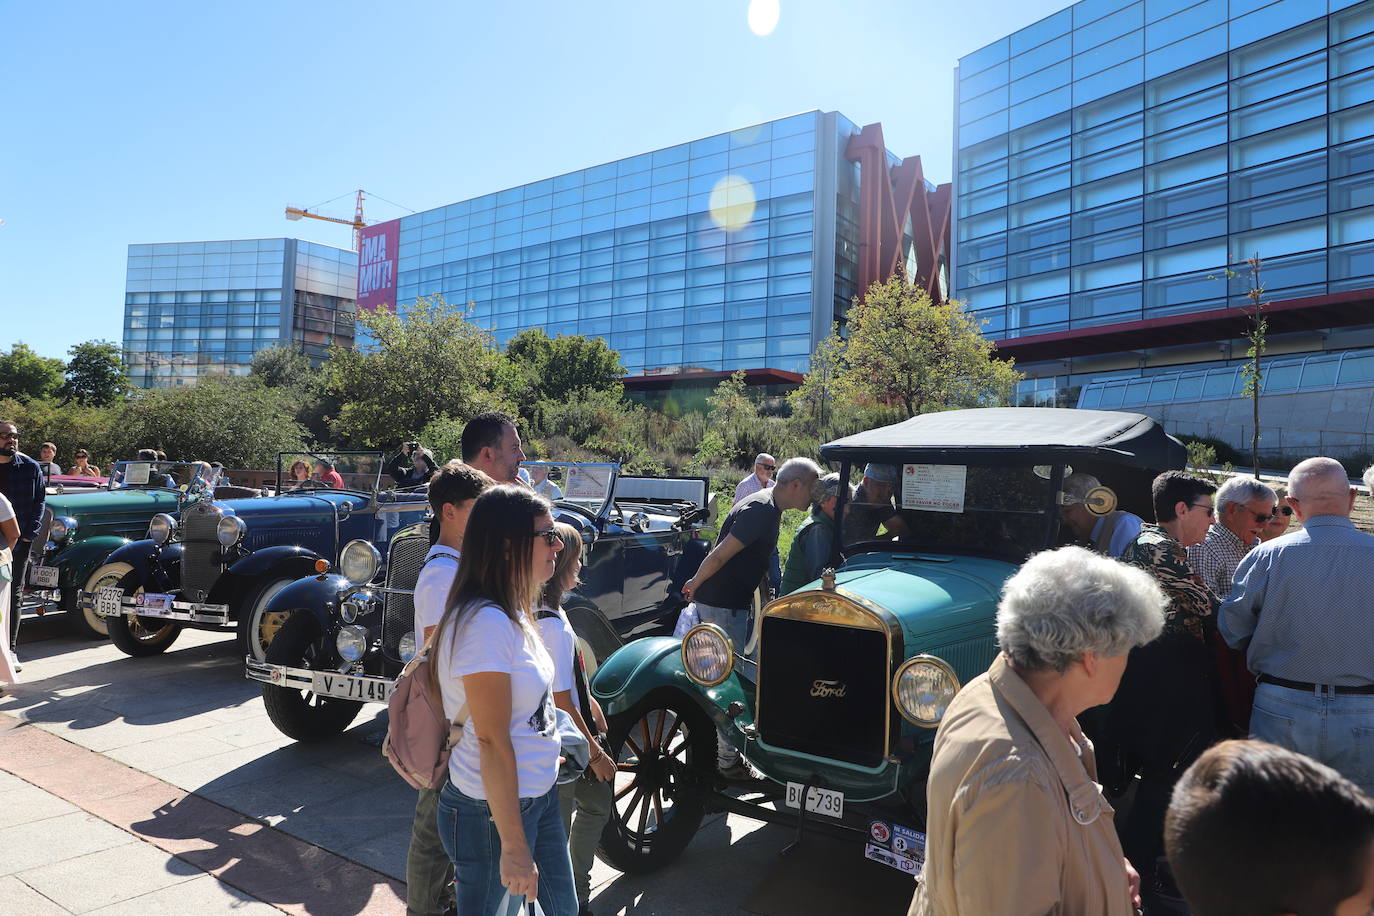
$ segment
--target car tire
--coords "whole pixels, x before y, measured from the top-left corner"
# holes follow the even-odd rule
[[[246,601],[241,604],[242,609],[237,623],[237,643],[240,653],[257,661],[265,661],[267,648],[285,623],[287,612],[274,612],[270,619],[267,613],[267,606],[276,594],[295,580],[286,577],[264,583],[251,593]]]
[[[264,706],[270,720],[285,735],[297,741],[308,742],[322,741],[342,733],[355,719],[362,706],[362,702],[330,697],[321,697],[309,691],[263,683],[262,692]],[[321,635],[319,623],[309,612],[296,612],[288,618],[267,648],[266,659],[267,663],[294,667],[314,668],[315,643]]]
[[[178,622],[129,614],[120,617],[100,618],[106,621],[108,635],[112,643],[124,653],[132,657],[148,657],[164,653],[180,634],[183,625]],[[115,563],[101,567],[87,583],[97,583],[103,578],[107,580],[117,572],[116,567],[125,567],[128,571],[117,581],[127,595],[136,595],[141,589],[135,586],[135,577],[129,564]],[[111,571],[102,576],[104,570]]]
[[[642,874],[656,870],[676,860],[696,833],[705,813],[706,796],[713,786],[716,758],[716,731],[709,717],[689,698],[673,690],[656,691],[627,712],[610,717],[607,750],[618,763],[611,818],[602,832],[598,853],[604,861],[626,874]]]

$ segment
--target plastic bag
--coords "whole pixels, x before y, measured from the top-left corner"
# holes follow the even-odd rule
[[[507,890],[495,912],[495,916],[536,916],[544,916],[544,912],[537,899],[528,902],[524,896],[514,896]]]
[[[700,623],[699,613],[695,602],[691,602],[682,609],[673,632],[673,638],[682,639],[687,632]]]

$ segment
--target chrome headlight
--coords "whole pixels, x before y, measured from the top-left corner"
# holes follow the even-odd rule
[[[722,683],[729,675],[733,667],[734,653],[732,642],[721,628],[713,624],[703,623],[692,628],[683,638],[681,653],[684,668],[691,679],[704,686],[712,686]]]
[[[408,631],[399,639],[398,650],[400,658],[403,663],[409,663],[414,657],[417,651],[416,638],[414,631]]]
[[[219,521],[217,527],[217,539],[222,547],[229,548],[239,543],[246,534],[246,523],[239,517],[232,515],[225,515]]]
[[[368,642],[368,632],[365,627],[353,625],[342,627],[336,635],[336,648],[341,658],[348,662],[355,662],[362,658],[366,651]]]
[[[49,539],[57,544],[61,544],[75,532],[78,523],[74,518],[63,516],[54,519],[49,529]]]
[[[148,531],[149,537],[157,544],[164,545],[172,539],[177,525],[176,520],[166,513],[159,513],[151,519]]]
[[[893,693],[899,713],[914,725],[927,728],[936,728],[961,685],[952,667],[942,659],[929,655],[918,655],[908,660],[898,668],[893,680]]]
[[[343,622],[351,624],[370,610],[375,601],[374,596],[366,590],[349,593],[340,604],[340,615]]]
[[[345,545],[339,556],[339,572],[353,585],[365,585],[373,579],[381,565],[381,554],[368,540],[355,539]]]

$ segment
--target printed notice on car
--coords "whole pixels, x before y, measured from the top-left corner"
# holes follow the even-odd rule
[[[133,462],[125,465],[124,481],[125,485],[145,485],[149,482],[151,469],[151,464],[148,462]]]
[[[963,513],[965,509],[965,498],[967,467],[962,465],[905,464],[903,468],[901,492],[901,508],[950,513]]]

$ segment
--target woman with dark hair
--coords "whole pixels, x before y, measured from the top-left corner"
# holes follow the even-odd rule
[[[80,476],[97,477],[101,476],[100,468],[89,463],[89,454],[87,450],[83,448],[78,448],[74,454],[74,458],[77,463],[68,471],[69,475],[76,476]]]
[[[537,899],[546,916],[574,916],[578,909],[566,837],[560,821],[556,780],[561,748],[553,699],[555,664],[538,633],[534,616],[542,587],[553,575],[563,542],[553,524],[551,503],[524,487],[503,484],[486,490],[473,504],[460,563],[446,611],[433,638],[433,665],[446,716],[466,726],[449,759],[449,779],[440,793],[437,818],[441,839],[455,867],[458,913],[483,914],[495,913],[504,897]]]
[[[601,705],[589,694],[573,627],[561,606],[565,595],[577,585],[582,566],[583,538],[580,529],[561,521],[554,526],[563,542],[553,575],[544,588],[537,616],[540,634],[553,657],[556,668],[553,687],[555,705],[567,712],[589,742],[590,756],[588,768],[583,777],[558,786],[559,802],[563,826],[569,837],[569,846],[580,916],[589,915],[590,873],[596,848],[603,828],[612,814],[612,783],[617,770],[615,761],[605,752],[603,744],[607,726]]]

